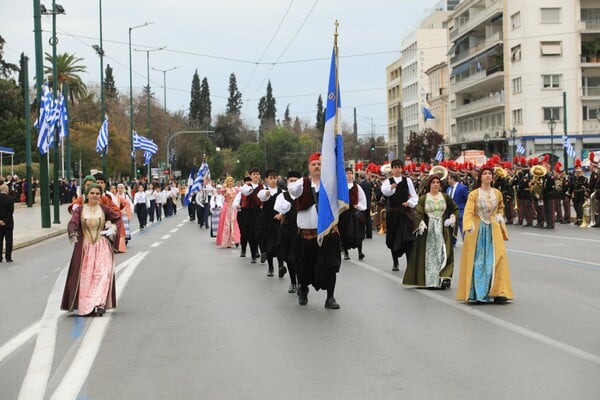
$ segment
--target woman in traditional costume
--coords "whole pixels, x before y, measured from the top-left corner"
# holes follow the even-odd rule
[[[224,196],[224,202],[220,217],[216,238],[216,245],[229,248],[234,246],[238,246],[240,242],[240,233],[237,221],[237,208],[233,204],[239,189],[234,186],[234,179],[229,175],[224,182],[225,187],[222,192]]]
[[[480,170],[477,187],[469,194],[463,217],[463,224],[464,238],[457,294],[456,299],[464,301],[476,301],[482,303],[493,302],[503,302],[513,299],[508,262],[506,254],[504,242],[508,237],[503,216],[504,208],[501,192],[491,186],[494,172],[489,166]]]
[[[62,300],[61,309],[69,311],[78,310],[78,315],[97,315],[102,316],[106,310],[116,306],[115,282],[113,250],[113,246],[108,237],[114,237],[113,243],[118,243],[120,235],[116,227],[121,218],[120,214],[114,211],[109,207],[99,203],[102,195],[102,188],[95,183],[88,186],[82,206],[74,208],[68,226],[69,239],[74,246]]]
[[[450,287],[454,266],[454,258],[450,227],[455,225],[459,209],[450,196],[441,191],[441,178],[437,175],[432,175],[425,186],[426,193],[420,196],[416,211],[416,242],[409,258],[403,280],[403,284],[422,287],[446,289]]]

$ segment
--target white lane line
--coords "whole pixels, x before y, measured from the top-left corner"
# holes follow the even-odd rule
[[[53,272],[57,272],[61,270],[61,267],[58,267],[54,269]]]
[[[175,233],[179,230],[176,228],[175,228],[171,230],[170,229],[169,233]]]
[[[94,318],[90,325],[74,358],[69,368],[51,398],[51,400],[76,399],[90,372],[100,347],[107,328],[112,318],[113,312],[110,311],[103,317]],[[140,252],[134,256],[135,260],[130,260],[130,264],[127,269],[123,271],[116,283],[117,300],[117,304],[129,280],[148,252]]]
[[[44,399],[47,384],[52,364],[56,339],[57,325],[59,316],[65,313],[59,309],[65,280],[67,275],[68,267],[64,267],[55,282],[52,291],[48,298],[45,310],[42,318],[39,323],[39,332],[34,349],[25,378],[24,378],[18,398],[24,400]]]
[[[507,249],[507,252],[528,255],[538,257],[554,259],[568,262],[576,264],[592,266],[600,269],[600,264],[591,262],[574,259],[570,258],[562,257],[551,255],[524,251],[518,250]]]
[[[160,246],[163,243],[161,242],[155,242],[150,245],[151,248]]]
[[[186,224],[183,223],[181,223],[176,226],[179,228],[180,228]]]
[[[165,235],[160,239],[163,240],[167,240],[172,236],[169,234]]]
[[[33,337],[38,334],[41,324],[41,320],[37,321],[13,337],[0,348],[0,364],[10,355],[25,343],[29,341]]]
[[[540,234],[532,233],[520,233],[523,235],[539,237],[541,237],[545,239],[549,238],[563,240],[574,240],[579,242],[584,241],[600,243],[600,240],[596,239],[592,239],[576,237],[571,237],[555,235]]]
[[[467,313],[497,326],[551,347],[569,354],[581,359],[600,366],[600,357],[568,344],[541,334],[518,325],[487,314],[463,303],[452,299],[448,299],[431,291],[423,290],[417,290],[416,292],[461,311]],[[396,283],[402,285],[402,279],[363,262],[350,261],[356,265],[368,270],[376,273]]]

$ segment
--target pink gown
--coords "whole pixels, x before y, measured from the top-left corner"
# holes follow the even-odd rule
[[[237,214],[238,210],[233,206],[233,202],[237,193],[238,189],[234,188],[226,188],[223,193],[225,198],[223,208],[221,212],[216,238],[216,246],[231,247],[240,242],[240,236],[239,227],[237,221]]]

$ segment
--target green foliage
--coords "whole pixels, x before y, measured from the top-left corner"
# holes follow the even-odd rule
[[[0,34],[0,78],[9,78],[12,74],[14,72],[19,71],[19,67],[16,65],[8,62],[4,60],[3,55],[3,47],[6,42],[5,41]]]
[[[239,146],[240,142],[240,138],[239,138],[242,122],[238,114],[221,114],[217,116],[215,126],[214,128],[215,132],[214,138],[216,146],[223,148],[232,148],[234,151]]]
[[[266,91],[266,95],[261,98],[258,105],[258,110],[259,112],[258,117],[260,121],[260,126],[259,131],[261,134],[268,131],[275,126],[276,122],[276,101],[274,97],[270,80],[269,79]]]
[[[291,123],[292,125],[292,122],[290,114],[290,105],[289,103],[286,107],[286,109],[284,115],[283,125],[285,129],[291,130],[292,128]]]
[[[0,119],[7,120],[15,118],[24,118],[24,107],[22,94],[20,88],[13,79],[0,79]]]
[[[118,91],[115,85],[115,81],[113,75],[113,70],[110,66],[110,64],[107,64],[105,71],[104,88],[104,92],[107,99],[118,99]]]
[[[191,97],[189,111],[189,117],[190,125],[197,128],[200,124],[200,117],[201,101],[200,97],[201,95],[200,82],[199,77],[197,69],[193,76],[192,82],[191,93]]]
[[[57,54],[56,62],[57,74],[57,79],[59,83],[66,82],[69,84],[69,96],[71,100],[71,104],[74,104],[75,100],[79,101],[87,96],[87,88],[78,73],[86,72],[87,67],[79,64],[83,59],[72,54],[66,53]],[[53,62],[52,55],[48,53],[45,53],[45,59],[48,65],[44,66],[44,73],[48,75],[47,78],[52,86]]]
[[[236,153],[236,166],[234,170],[234,176],[238,177],[242,177],[246,176],[249,170],[255,167],[260,168],[264,165],[264,154],[256,142],[247,142],[240,145]],[[238,159],[240,163],[237,163]]]
[[[238,89],[235,73],[231,73],[229,81],[229,85],[228,92],[229,90],[229,95],[226,107],[226,114],[229,116],[234,115],[238,116],[241,114],[242,100],[242,93]]]
[[[204,77],[201,84],[200,93],[200,101],[199,118],[200,126],[204,128],[209,128],[211,124],[211,105],[209,85],[206,77]]]
[[[322,96],[320,95],[319,95],[317,103],[316,125],[317,130],[322,133],[324,132],[325,118],[325,112],[323,106]]]
[[[413,160],[417,159],[421,162],[430,162],[435,156],[440,145],[444,143],[444,140],[442,135],[430,128],[427,128],[418,133],[412,133],[405,150],[405,154],[410,155]]]

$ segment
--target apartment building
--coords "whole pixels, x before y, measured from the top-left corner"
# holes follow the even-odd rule
[[[398,142],[402,145],[404,144],[401,137],[399,135],[403,130],[399,124],[402,114],[402,84],[401,61],[400,59],[386,67],[387,96],[388,134],[388,145],[390,150],[396,155],[398,155]]]
[[[600,104],[600,3],[596,0],[555,0],[540,2],[521,0],[463,0],[452,12],[448,21],[450,80],[451,133],[446,140],[455,155],[465,149],[484,149],[510,158],[514,152],[514,144],[520,142],[524,144],[528,155],[551,152],[563,159],[562,137],[565,123],[568,135],[579,157],[586,157],[588,151],[600,148],[600,120],[597,115]],[[573,159],[566,159],[569,165],[573,165]]]

